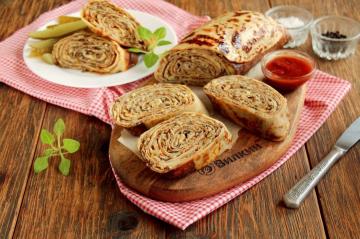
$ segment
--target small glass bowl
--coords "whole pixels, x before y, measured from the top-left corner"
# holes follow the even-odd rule
[[[314,52],[321,58],[329,60],[336,60],[345,58],[355,53],[360,36],[360,23],[352,19],[346,17],[334,16],[326,16],[316,19],[311,27],[312,47]],[[347,37],[340,39],[327,37],[322,35],[327,32],[337,32],[337,31]]]
[[[265,55],[261,61],[261,68],[265,78],[264,82],[283,92],[291,91],[295,89],[303,84],[307,81],[313,78],[313,76],[316,70],[316,63],[314,59],[306,53],[301,51],[295,50],[288,50],[282,49],[284,50],[279,50],[271,52]],[[300,76],[280,76],[274,73],[267,69],[267,64],[274,59],[280,57],[284,57],[282,56],[293,58],[299,58],[308,63],[311,68],[310,72]]]
[[[282,6],[277,6],[270,9],[265,13],[265,15],[272,18],[281,24],[287,29],[289,33],[291,38],[289,42],[283,47],[287,48],[293,48],[302,45],[307,40],[309,29],[313,19],[313,17],[311,13],[305,9],[294,6],[288,5],[290,6],[280,5]],[[294,17],[300,19],[304,24],[301,26],[297,26],[283,25],[280,19],[287,18]]]

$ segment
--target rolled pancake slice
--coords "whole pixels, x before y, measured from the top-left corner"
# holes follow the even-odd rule
[[[236,11],[227,13],[214,19],[187,35],[179,44],[169,51],[161,60],[158,68],[155,73],[155,78],[160,82],[182,83],[186,84],[203,86],[212,79],[225,75],[240,74],[244,74],[262,58],[269,51],[280,48],[288,41],[288,36],[285,29],[272,19],[267,17],[260,13],[249,11]]]
[[[62,67],[100,73],[113,73],[126,70],[136,63],[137,58],[122,48],[115,42],[106,38],[97,35],[89,31],[81,31],[61,39],[53,46],[52,54],[56,64]]]
[[[260,81],[238,75],[233,75],[229,76],[224,76],[213,80],[204,86],[204,91],[216,109],[218,109],[224,116],[229,118],[237,124],[246,128],[250,131],[254,132],[260,136],[273,141],[281,141],[285,139],[288,134],[290,126],[290,122],[288,116],[287,100],[277,91],[268,85]]]
[[[141,135],[138,142],[138,148],[142,159],[150,169],[158,173],[165,174],[172,177],[180,177],[196,169],[200,169],[213,161],[226,150],[231,147],[231,134],[223,123],[200,113],[186,112],[163,122],[150,129]]]
[[[141,40],[138,34],[137,29],[140,25],[136,20],[136,19],[123,9],[106,0],[89,0],[82,10],[81,15],[82,20],[87,24],[92,31],[98,34],[109,38],[115,41],[124,47],[132,47],[141,49],[146,50],[147,46],[145,42]]]
[[[138,88],[119,97],[114,103],[111,109],[111,114],[113,119],[116,124],[129,130],[132,134],[137,136],[149,128],[159,123],[183,112],[198,112],[207,113],[206,108],[199,99],[188,86],[176,84],[162,83],[160,84],[149,85]]]

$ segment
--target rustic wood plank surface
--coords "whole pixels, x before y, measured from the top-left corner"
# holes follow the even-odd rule
[[[0,106],[1,110],[0,117],[0,127],[1,131],[0,138],[0,219],[0,238],[4,238],[7,235],[11,234],[14,228],[21,204],[28,176],[29,169],[32,164],[35,149],[46,105],[45,103],[25,95],[4,85],[0,85]]]
[[[353,82],[353,87],[351,91],[315,136],[278,170],[242,195],[183,231],[168,225],[144,213],[120,194],[113,177],[107,157],[107,149],[111,130],[109,126],[96,119],[37,100],[0,83],[0,130],[0,238],[182,238],[262,238],[266,237],[279,238],[354,238],[360,234],[360,178],[359,145],[354,147],[330,172],[298,210],[286,209],[281,202],[282,195],[314,165],[324,156],[341,133],[359,114],[360,82],[357,78],[360,74],[360,55],[359,50],[352,58],[335,62],[327,62],[318,59],[318,65],[320,69]],[[360,21],[360,14],[355,10],[360,8],[360,2],[355,0],[339,0],[326,2],[307,0],[258,0],[252,1],[230,0],[217,1],[213,0],[170,0],[170,2],[194,14],[216,16],[229,10],[246,9],[264,11],[271,6],[287,3],[299,5],[307,8],[316,16],[331,14],[347,15]],[[64,118],[67,126],[66,136],[79,139],[82,144],[80,152],[71,156],[72,164],[70,175],[64,178],[57,170],[55,159],[47,171],[37,176],[32,171],[33,160],[43,149],[39,141],[39,134],[41,127],[50,129],[58,117]],[[28,24],[44,12],[68,2],[70,0],[44,0],[38,1],[0,0],[0,38],[4,39],[20,28]],[[309,42],[300,48],[312,54]]]

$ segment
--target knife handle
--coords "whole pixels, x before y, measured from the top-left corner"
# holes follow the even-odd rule
[[[323,160],[319,163],[309,172],[296,184],[286,193],[283,199],[287,207],[292,208],[298,208],[302,202],[316,185],[317,185],[320,180],[327,172],[340,157],[346,153],[346,151],[336,146],[334,146],[330,152],[325,156]]]

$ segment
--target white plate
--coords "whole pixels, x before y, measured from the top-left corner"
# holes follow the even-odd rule
[[[145,67],[142,57],[139,58],[139,62],[128,70],[126,71],[113,74],[101,74],[86,72],[82,72],[77,70],[62,68],[55,65],[50,65],[44,62],[39,58],[28,57],[31,50],[29,44],[38,40],[28,39],[23,50],[23,58],[28,68],[37,75],[48,81],[62,85],[81,88],[99,88],[120,85],[132,82],[140,79],[152,74],[156,68],[158,64],[150,68]],[[165,27],[167,31],[166,39],[172,42],[173,44],[156,48],[157,53],[163,52],[171,48],[177,44],[177,37],[175,32],[171,26],[160,18],[147,13],[134,10],[126,10],[132,15],[145,27],[153,31],[160,27]],[[56,20],[52,20],[38,30],[45,29],[47,25],[55,24]],[[81,12],[77,12],[69,15],[72,16],[79,16]]]

